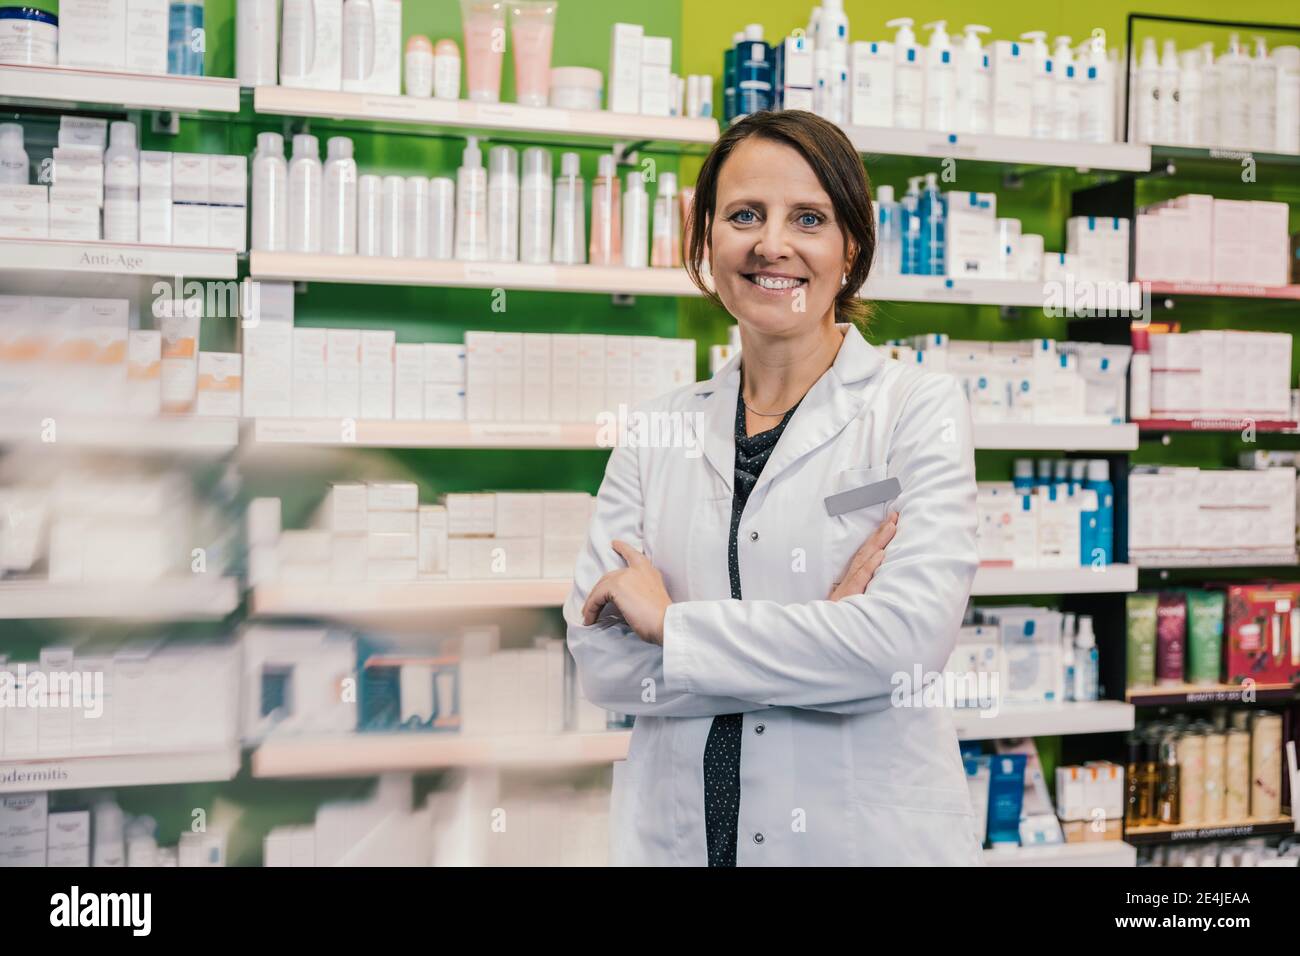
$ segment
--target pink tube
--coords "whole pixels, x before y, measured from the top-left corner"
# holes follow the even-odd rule
[[[498,102],[500,98],[501,71],[506,38],[504,18],[504,4],[499,0],[461,0],[464,35],[464,50],[469,100],[483,102]]]
[[[556,11],[559,4],[554,0],[516,0],[509,5],[516,80],[516,102],[531,106],[547,106],[550,86],[550,72]]]

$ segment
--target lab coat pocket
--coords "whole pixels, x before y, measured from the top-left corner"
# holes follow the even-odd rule
[[[863,863],[874,865],[960,866],[982,865],[983,858],[976,834],[975,822],[968,790],[903,784],[878,778],[858,778],[855,782],[857,804],[864,833],[858,844],[863,855]]]
[[[824,503],[818,502],[818,508],[826,524],[825,545],[826,566],[830,569],[832,582],[838,582],[843,578],[854,555],[887,517],[893,498],[836,515],[828,515]],[[874,485],[886,480],[886,465],[878,465],[869,467],[846,469],[833,474],[822,494],[823,499],[841,493]]]

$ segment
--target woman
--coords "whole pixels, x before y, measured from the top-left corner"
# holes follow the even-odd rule
[[[683,448],[618,446],[611,454],[564,616],[584,696],[607,710],[637,715],[627,761],[616,766],[610,830],[614,863],[710,865],[977,864],[981,859],[958,742],[945,709],[923,705],[920,684],[939,676],[953,648],[976,567],[976,489],[968,405],[955,379],[885,359],[853,325],[876,243],[868,185],[859,155],[839,129],[809,112],[756,113],[728,129],[703,163],[687,233],[688,271],[696,285],[737,320],[743,350],[710,380],[678,389],[644,406],[688,423]],[[706,253],[715,293],[701,277]]]

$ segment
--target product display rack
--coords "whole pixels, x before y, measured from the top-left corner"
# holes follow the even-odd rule
[[[100,241],[78,241],[39,239],[7,239],[0,239],[0,271],[21,271],[25,273],[130,275],[171,277],[182,276],[188,279],[235,279],[237,275],[237,256],[234,250],[204,247],[168,246]]]
[[[1208,824],[1167,824],[1133,827],[1126,827],[1124,840],[1132,845],[1137,846],[1190,841],[1242,839],[1252,837],[1296,832],[1296,821],[1287,816],[1265,819],[1249,819],[1238,821]]]
[[[0,104],[70,110],[105,110],[118,112],[136,110],[175,112],[190,115],[206,112],[237,113],[240,109],[239,82],[232,78],[187,76],[172,74],[143,74],[37,65],[0,64]]]
[[[1147,145],[1117,142],[1103,143],[969,133],[949,133],[920,129],[850,127],[845,132],[858,151],[868,157],[882,155],[959,160],[1014,165],[1033,165],[1095,171],[1145,172],[1151,168],[1151,150]]]
[[[1046,846],[1015,847],[1003,846],[984,850],[984,862],[986,866],[999,867],[1043,866],[1058,867],[1136,867],[1136,847],[1122,840],[1106,840],[1080,843],[1068,843]]]
[[[65,790],[106,787],[130,787],[227,781],[235,777],[241,766],[242,754],[238,744],[233,743],[224,747],[190,750],[163,750],[130,754],[94,754],[60,757],[0,758],[0,794],[42,790]]]
[[[1257,703],[1262,704],[1289,703],[1296,698],[1298,686],[1289,684],[1253,684],[1249,686],[1237,684],[1197,685],[1186,684],[1177,686],[1144,688],[1131,688],[1126,691],[1126,699],[1135,706],[1149,707],[1207,705],[1238,703]]]
[[[15,415],[0,421],[0,446],[30,445],[50,449],[98,450],[106,452],[152,453],[192,457],[221,456],[238,448],[240,440],[240,423],[238,419],[184,415],[141,418],[57,416],[54,421],[55,429],[51,435],[49,418]]]
[[[240,592],[237,580],[213,574],[196,574],[188,576],[147,582],[63,583],[20,579],[0,581],[0,620],[33,619],[110,619],[126,621],[220,621],[232,614],[240,605]]]

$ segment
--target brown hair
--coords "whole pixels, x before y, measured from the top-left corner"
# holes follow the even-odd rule
[[[875,226],[868,176],[856,149],[838,126],[810,112],[799,110],[754,113],[731,125],[715,143],[704,162],[696,182],[693,202],[685,227],[685,268],[692,282],[715,304],[723,306],[718,294],[705,283],[701,271],[706,252],[711,252],[711,232],[715,211],[718,180],[723,165],[739,143],[752,136],[788,145],[798,152],[810,166],[832,202],[837,221],[846,238],[846,254],[851,254],[845,282],[835,300],[836,321],[864,320],[869,310],[858,294],[868,276],[876,245]]]

